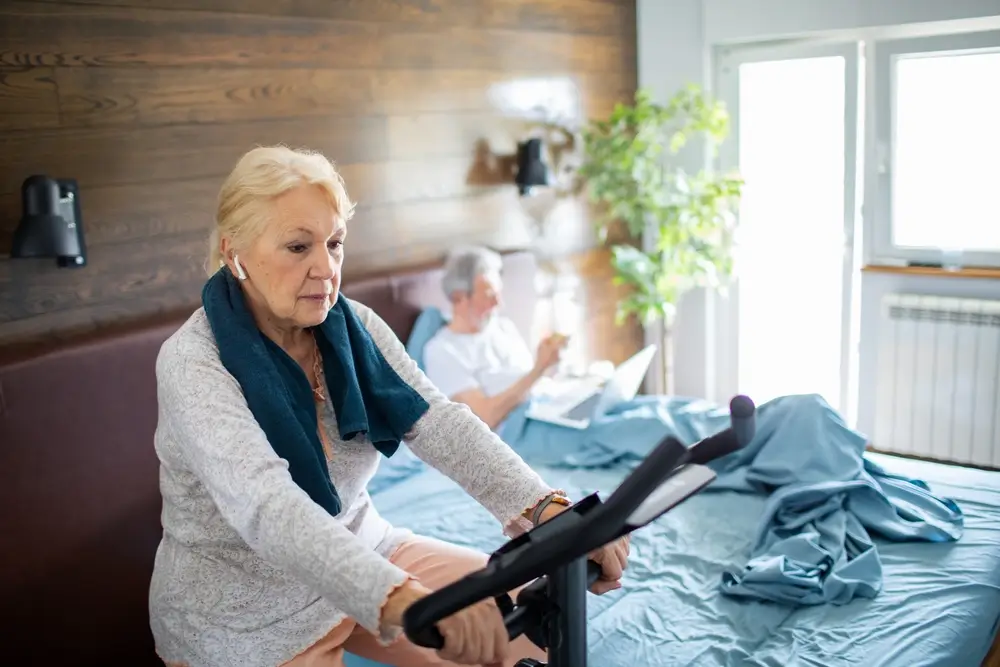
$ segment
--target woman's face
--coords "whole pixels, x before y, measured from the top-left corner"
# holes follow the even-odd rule
[[[237,255],[247,277],[242,283],[255,315],[280,328],[316,326],[324,321],[330,308],[335,304],[340,288],[346,226],[335,212],[323,190],[317,186],[303,186],[287,192],[273,201],[271,215],[263,232],[251,246]],[[230,257],[224,245],[224,256]]]

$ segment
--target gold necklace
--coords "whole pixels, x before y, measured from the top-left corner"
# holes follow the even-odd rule
[[[312,364],[315,383],[312,388],[315,399],[322,402],[326,400],[323,384],[323,379],[320,349],[314,338],[313,343],[313,364]]]

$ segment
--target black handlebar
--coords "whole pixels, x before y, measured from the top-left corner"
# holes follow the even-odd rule
[[[513,640],[533,629],[539,622],[538,608],[527,604],[531,598],[546,594],[547,584],[545,577],[541,577],[522,591],[518,598],[519,605],[506,610],[503,616],[509,639]],[[435,624],[429,624],[422,627],[412,628],[407,626],[406,633],[410,640],[417,645],[438,650],[444,647],[444,638]],[[586,564],[586,580],[588,589],[601,578],[602,570],[599,564],[589,559]],[[435,623],[448,616],[441,615]],[[405,613],[409,615],[409,610]]]
[[[430,648],[438,651],[444,647],[444,639],[436,625],[427,625],[417,628],[406,628],[406,634],[411,642],[419,646]],[[505,624],[510,628],[510,623],[515,622],[515,619],[508,620],[505,616]],[[405,613],[409,614],[409,609]]]
[[[704,464],[741,448],[751,441],[755,433],[755,406],[749,398],[737,395],[730,403],[731,426],[688,447],[672,436],[665,438],[636,468],[603,503],[595,493],[579,501],[567,510],[509,542],[494,553],[484,568],[417,601],[404,612],[404,630],[409,639],[418,646],[441,649],[445,643],[436,625],[440,620],[489,597],[497,600],[511,640],[540,625],[548,575],[557,569],[644,525],[700,490],[714,479],[714,474]],[[601,567],[587,560],[587,589],[600,577]],[[515,607],[507,593],[530,582],[519,594]]]

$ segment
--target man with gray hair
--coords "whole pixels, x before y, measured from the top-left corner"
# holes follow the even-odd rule
[[[502,290],[502,257],[488,248],[473,246],[452,251],[445,264],[442,287],[452,306],[452,320],[429,340],[423,351],[426,374],[439,390],[456,402],[464,403],[494,431],[517,406],[528,398],[532,389],[548,370],[557,364],[567,340],[565,336],[555,334],[541,341],[534,356],[512,321],[498,313]]]

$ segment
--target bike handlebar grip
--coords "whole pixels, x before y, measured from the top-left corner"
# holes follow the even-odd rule
[[[733,432],[740,447],[746,446],[754,437],[756,428],[755,417],[755,406],[753,402],[749,397],[742,395],[738,395],[733,398],[730,403],[731,427]]]

